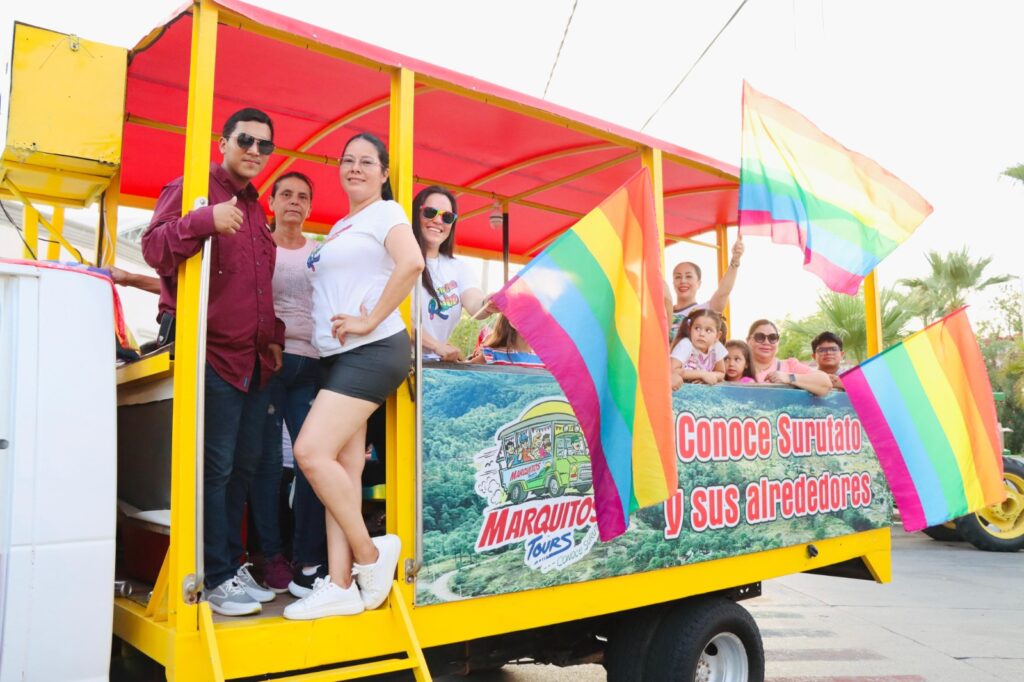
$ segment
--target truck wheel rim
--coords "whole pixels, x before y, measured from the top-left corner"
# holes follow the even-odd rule
[[[1004,481],[1007,491],[1007,498],[1002,504],[994,505],[978,512],[978,518],[987,532],[993,536],[1008,540],[1015,539],[1024,535],[1024,478],[1018,476],[1011,472],[1004,472]]]
[[[746,682],[748,678],[748,658],[744,644],[736,634],[726,632],[716,635],[705,647],[698,661],[695,678],[695,682]]]

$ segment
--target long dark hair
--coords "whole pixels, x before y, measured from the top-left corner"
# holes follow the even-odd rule
[[[389,171],[389,156],[387,148],[382,141],[371,133],[365,132],[353,136],[346,142],[343,148],[342,153],[344,156],[344,152],[353,141],[360,139],[365,140],[375,147],[381,167],[383,171]],[[382,185],[381,193],[383,200],[393,200],[394,198],[392,187],[390,181],[390,172],[388,178]]]
[[[513,327],[507,317],[503,314],[498,314],[492,331],[484,341],[482,346],[495,349],[510,349],[516,347],[521,337],[517,330]]]
[[[437,185],[431,185],[418,192],[412,203],[412,229],[416,240],[420,247],[422,255],[426,261],[426,243],[423,235],[421,210],[426,200],[432,195],[439,194],[447,197],[451,205],[451,211],[457,214],[457,207],[455,195],[445,188]],[[439,254],[452,258],[453,253],[457,220],[452,223],[449,235],[439,247]],[[434,300],[440,302],[429,268],[425,268],[422,272],[423,285]]]

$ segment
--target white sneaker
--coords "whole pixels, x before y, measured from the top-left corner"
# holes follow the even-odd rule
[[[275,598],[276,594],[271,590],[258,584],[254,579],[249,571],[249,567],[252,563],[246,563],[237,570],[235,578],[244,591],[254,600],[260,603],[266,603],[271,601]]]
[[[287,606],[284,610],[283,615],[286,619],[299,620],[309,620],[332,616],[353,615],[360,613],[364,610],[364,604],[355,581],[346,589],[337,585],[328,577],[316,579],[312,590],[307,596]]]
[[[379,553],[378,560],[372,564],[365,565],[353,564],[353,571],[366,610],[378,608],[387,598],[394,578],[401,549],[401,542],[398,536],[390,534],[371,538]]]
[[[206,591],[205,597],[213,611],[219,614],[227,616],[241,616],[261,613],[261,605],[247,594],[236,578],[232,577],[211,590]]]

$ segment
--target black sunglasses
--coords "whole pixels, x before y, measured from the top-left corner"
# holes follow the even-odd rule
[[[780,337],[778,333],[773,333],[765,334],[760,332],[756,332],[753,336],[754,341],[758,343],[763,343],[766,341],[770,344],[774,345],[779,342]]]
[[[421,210],[423,216],[426,220],[430,220],[439,215],[443,223],[451,226],[457,218],[457,214],[450,211],[442,211],[436,208],[430,207],[422,207]]]
[[[234,138],[238,147],[244,150],[249,150],[255,141],[257,144],[258,153],[265,156],[273,153],[275,149],[274,141],[257,138],[247,133],[240,133]]]

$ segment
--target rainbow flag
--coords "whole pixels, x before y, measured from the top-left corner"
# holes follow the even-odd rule
[[[741,234],[770,236],[774,242],[800,246],[804,253],[804,268],[816,274],[834,291],[855,296],[864,277],[919,226],[932,211],[931,205],[912,188],[863,155],[846,148],[820,130],[799,113],[780,102],[758,92],[744,82],[743,123],[738,220]]]
[[[658,232],[650,179],[644,168],[545,249],[492,298],[541,359],[562,388],[584,432],[591,456],[597,524],[601,540],[610,540],[626,531],[633,510],[665,501],[677,488],[672,426],[668,332]]]
[[[1002,461],[993,394],[978,343],[963,308],[841,375],[842,381],[878,457],[901,514],[904,528],[908,533],[936,525],[1003,501],[1007,497],[1002,479]]]

